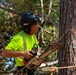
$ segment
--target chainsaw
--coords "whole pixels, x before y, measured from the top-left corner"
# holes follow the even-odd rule
[[[63,44],[61,43],[57,43],[55,44],[51,47],[50,47],[46,50],[40,55],[37,55],[30,60],[25,66],[26,68],[30,69],[34,69],[40,66],[43,61],[44,61],[45,57],[47,57],[47,56],[55,51],[60,48]]]

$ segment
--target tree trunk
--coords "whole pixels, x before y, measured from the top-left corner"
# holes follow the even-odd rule
[[[70,31],[72,29],[74,29],[76,32],[76,0],[60,0],[60,23],[59,27],[60,31],[59,30],[60,34],[59,36],[62,36],[65,32],[69,30],[69,31],[64,37],[61,42],[65,45],[59,50],[58,51],[58,57],[59,63],[58,61],[58,66],[74,66],[75,65],[76,67],[76,56],[75,58],[76,52],[76,47],[75,49],[76,45],[76,34]],[[62,69],[58,71],[58,75],[76,75],[76,68],[69,68],[65,69]]]

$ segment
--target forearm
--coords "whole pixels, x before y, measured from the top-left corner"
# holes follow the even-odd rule
[[[8,50],[4,50],[2,53],[2,56],[11,58],[15,57],[19,57],[23,55],[23,52],[12,51]]]

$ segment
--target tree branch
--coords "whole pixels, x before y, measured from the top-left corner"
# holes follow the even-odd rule
[[[0,6],[0,8],[4,10],[12,13],[15,14],[19,15],[19,16],[23,14],[24,13],[16,11],[9,9],[8,9],[4,7]]]

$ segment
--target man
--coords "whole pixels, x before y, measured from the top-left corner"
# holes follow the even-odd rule
[[[20,20],[20,24],[22,28],[22,31],[21,31],[12,38],[10,42],[5,48],[6,49],[2,52],[2,56],[11,58],[15,58],[15,61],[18,71],[22,69],[23,68],[25,67],[24,66],[28,63],[28,59],[30,59],[33,55],[33,53],[31,53],[31,49],[32,51],[35,47],[35,45],[38,49],[39,45],[38,47],[38,42],[34,34],[36,34],[38,30],[38,26],[39,18],[35,15],[31,13],[27,12],[26,13],[22,15]],[[34,71],[29,69],[26,69],[26,67],[23,71],[23,74],[19,74],[22,72],[18,72],[20,73],[16,75],[25,75],[27,72],[27,75],[34,75]],[[37,54],[40,54],[40,50],[39,50]],[[51,72],[55,71],[56,70],[51,70]]]
[[[38,24],[39,20],[37,16],[32,13],[28,12],[26,12],[26,13],[22,15],[20,20],[20,24],[22,28],[22,32],[21,30],[17,35],[14,36],[10,42],[5,48],[5,49],[2,53],[3,56],[6,57],[13,58],[14,57],[15,58],[15,62],[18,69],[19,70],[25,66],[23,65],[25,65],[27,64],[23,62],[27,62],[25,60],[26,58],[26,60],[32,57],[33,55],[31,52],[31,51],[35,44],[38,46],[38,43],[36,38],[34,34],[36,34],[38,30]],[[27,70],[28,75],[34,75],[34,73],[30,70],[27,69]],[[26,69],[24,69],[25,74],[27,72],[25,71]],[[19,73],[18,75],[20,75]]]

